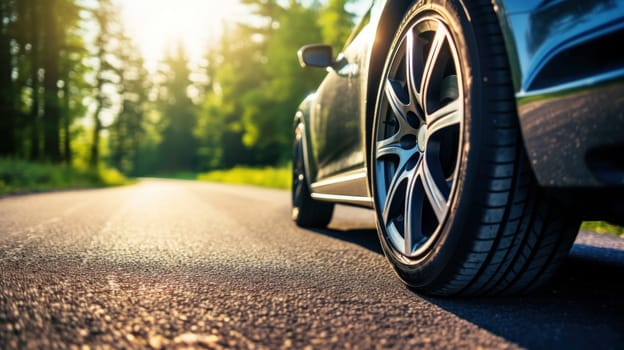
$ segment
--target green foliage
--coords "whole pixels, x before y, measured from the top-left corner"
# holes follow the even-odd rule
[[[225,114],[223,110],[218,107],[221,105],[220,97],[215,94],[211,94],[207,96],[201,109],[202,113],[199,115],[198,124],[194,132],[194,134],[198,141],[198,149],[197,153],[198,159],[198,168],[203,170],[210,169],[214,169],[219,167],[225,162],[223,158],[223,140],[226,135],[226,127]]]
[[[203,181],[220,182],[234,184],[245,184],[266,187],[285,189],[290,188],[292,181],[292,172],[290,166],[280,167],[265,167],[261,168],[245,167],[238,166],[228,170],[217,170],[197,175],[197,179]]]
[[[234,27],[227,28],[220,44],[209,53],[207,73],[211,77],[195,134],[200,140],[199,154],[201,169],[228,168],[238,164],[255,166],[281,164],[290,157],[290,151],[292,118],[300,101],[317,87],[325,73],[321,70],[305,70],[299,66],[296,56],[297,51],[302,45],[323,41],[319,18],[324,13],[331,12],[339,16],[346,16],[344,23],[351,25],[350,15],[343,10],[338,12],[339,3],[330,3],[328,8],[319,7],[318,3],[306,6],[296,1],[282,2],[258,0],[242,1],[252,9],[257,19],[249,22],[254,24],[240,24]],[[346,34],[335,28],[341,33],[332,32],[335,40],[345,40]],[[325,21],[332,26],[337,23]]]
[[[129,184],[131,181],[124,177],[117,169],[100,167],[96,170],[77,169],[77,168],[64,165],[59,165],[40,163],[22,160],[0,158],[0,195],[50,190],[110,186]]]
[[[296,55],[297,50],[303,45],[321,41],[320,29],[317,25],[317,13],[312,9],[293,3],[279,20],[279,28],[274,31],[267,45],[267,61],[266,70],[269,77],[269,84],[263,95],[264,100],[259,103],[249,103],[247,109],[246,120],[247,130],[254,130],[253,125],[257,128],[257,134],[263,135],[256,143],[257,147],[267,156],[261,161],[271,164],[282,162],[290,156],[290,149],[292,133],[292,119],[297,108],[303,97],[315,90],[325,73],[323,70],[302,69],[299,65]],[[271,139],[265,136],[272,135]]]
[[[322,11],[319,17],[318,21],[322,31],[324,42],[332,46],[335,52],[339,52],[341,50],[353,27],[353,21],[354,15],[345,10],[345,6],[353,0],[328,0],[326,7]]]
[[[125,35],[121,35],[118,39],[120,43],[117,48],[117,56],[122,63],[117,69],[119,80],[117,85],[120,99],[120,109],[116,119],[109,128],[111,137],[111,160],[112,165],[127,174],[135,174],[138,169],[141,145],[146,135],[145,121],[149,104],[148,93],[151,86],[143,59],[134,43]]]

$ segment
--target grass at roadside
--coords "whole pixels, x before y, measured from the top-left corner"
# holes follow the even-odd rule
[[[611,224],[601,221],[588,221],[582,223],[581,229],[584,230],[596,232],[601,233],[605,233],[617,235],[624,238],[624,227],[619,226]]]
[[[197,172],[183,171],[181,172],[159,172],[151,174],[147,174],[146,177],[150,177],[167,179],[186,180],[196,180],[198,176]]]
[[[83,170],[68,166],[60,165],[47,164],[14,159],[0,159],[0,195],[55,190],[113,186],[131,183],[125,176],[115,169],[101,167],[97,170]]]
[[[282,167],[265,167],[261,168],[243,167],[237,167],[227,170],[217,170],[199,174],[197,175],[197,179],[203,181],[210,181],[234,184],[244,184],[275,188],[286,189],[290,187],[292,174],[289,165]]]

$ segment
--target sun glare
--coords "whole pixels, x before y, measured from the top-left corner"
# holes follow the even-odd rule
[[[164,56],[166,50],[175,46],[177,42],[182,42],[192,62],[198,62],[210,43],[215,41],[221,34],[224,22],[230,22],[240,18],[244,10],[240,4],[235,0],[119,0],[125,25],[129,34],[135,41],[139,47],[149,67],[154,67]]]

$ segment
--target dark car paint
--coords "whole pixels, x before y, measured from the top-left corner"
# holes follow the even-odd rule
[[[516,55],[510,59],[513,63],[518,110],[525,145],[538,181],[543,187],[574,188],[624,185],[624,163],[620,155],[624,150],[624,56],[616,43],[624,42],[624,2],[616,0],[565,0],[561,1],[499,1],[499,16],[507,26],[505,33],[508,51]]]
[[[615,44],[605,47],[604,37],[624,42],[624,2],[613,0],[514,1],[508,0],[494,0],[494,6],[500,21],[511,66],[522,133],[530,160],[539,183],[543,186],[571,188],[624,185],[624,166],[617,155],[624,151],[624,101],[624,60],[617,52],[621,49]],[[390,41],[409,1],[373,1],[368,27],[344,49],[345,69],[331,70],[310,103],[303,104],[299,115],[307,127],[308,164],[313,195],[317,198],[370,206],[366,173],[366,155],[370,146],[369,126],[379,78]],[[583,58],[577,53],[584,48],[595,48],[597,52],[585,52]],[[596,162],[590,158],[597,153]],[[594,62],[605,63],[599,67]]]

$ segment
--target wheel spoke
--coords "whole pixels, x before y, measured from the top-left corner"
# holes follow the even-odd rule
[[[391,220],[390,213],[391,215],[392,204],[397,201],[405,201],[405,192],[399,190],[403,181],[413,176],[414,172],[414,168],[410,170],[406,170],[406,166],[407,162],[405,161],[397,167],[386,193],[383,210],[383,217],[384,221],[387,225],[391,224]]]
[[[410,103],[415,104],[420,103],[420,92],[419,85],[416,81],[420,78],[416,76],[417,70],[417,66],[422,65],[418,56],[419,55],[415,55],[416,44],[416,40],[413,30],[410,30],[406,35],[406,72],[407,86],[409,95]]]
[[[419,166],[419,176],[422,182],[425,194],[439,222],[443,220],[447,207],[447,195],[444,194],[439,185],[440,182],[445,182],[444,178],[437,181],[429,166],[426,155]]]
[[[460,125],[462,118],[461,111],[462,103],[459,99],[455,99],[433,113],[427,116],[427,139],[428,139],[437,132],[444,129],[456,125]]]
[[[423,75],[420,88],[421,96],[420,101],[424,111],[427,111],[426,104],[427,106],[427,89],[430,84],[436,64],[440,63],[439,62],[439,57],[443,46],[446,39],[446,31],[440,25],[435,33],[426,59],[424,65]]]
[[[397,137],[398,133],[389,138],[376,143],[376,159],[380,159],[389,155],[395,155],[400,157],[404,151],[402,147],[400,146],[399,141]]]
[[[392,137],[392,138],[385,140],[377,142],[377,146],[376,159],[379,159],[393,155],[399,158],[399,164],[396,168],[402,168],[408,160],[416,151],[412,149],[404,149],[399,143],[391,140],[396,137]]]
[[[387,79],[384,89],[389,104],[393,112],[397,118],[405,119],[408,110],[409,104],[403,101],[409,99],[405,94],[404,89],[402,85],[399,81],[391,79]]]
[[[383,210],[383,219],[387,226],[391,224],[390,218],[390,214],[392,203],[396,200],[396,196],[402,194],[397,191],[401,182],[404,180],[404,173],[397,171],[394,176],[388,189],[386,193]]]
[[[406,190],[404,216],[404,253],[411,256],[413,247],[415,242],[419,242],[423,237],[422,232],[422,216],[421,214],[424,197],[420,182],[415,171],[408,179],[407,189]]]
[[[409,99],[401,82],[393,79],[387,79],[384,87],[384,91],[389,104],[395,117],[399,124],[398,138],[407,134],[414,134],[418,131],[412,126],[408,120],[408,112],[413,109],[412,104],[403,101]]]

